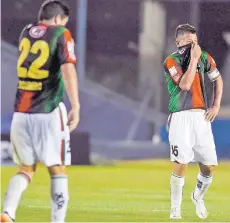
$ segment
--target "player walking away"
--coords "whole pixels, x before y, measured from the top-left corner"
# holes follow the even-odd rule
[[[174,167],[170,182],[171,190],[171,208],[170,219],[181,219],[181,207],[186,168],[188,163],[194,160],[199,163],[200,171],[197,177],[197,183],[191,197],[196,207],[196,214],[201,218],[207,218],[208,214],[204,204],[204,196],[212,182],[213,177],[212,175],[214,167],[218,164],[214,141],[211,127],[211,123],[215,118],[219,111],[222,96],[223,86],[223,82],[214,60],[207,52],[201,50],[198,44],[196,32],[195,28],[188,24],[178,25],[176,32],[176,42],[178,50],[167,57],[164,63],[165,75],[170,96],[169,107],[170,116],[169,117],[169,139],[171,150],[171,159],[174,163]],[[211,80],[215,86],[213,94],[214,95],[211,106],[208,105],[209,94],[208,94],[207,85]]]
[[[1,216],[1,221],[10,222],[14,220],[17,208],[22,195],[31,180],[36,168],[37,161],[43,162],[47,167],[51,178],[52,222],[64,222],[66,214],[69,197],[68,190],[68,179],[65,170],[65,166],[70,164],[69,132],[73,131],[77,127],[79,120],[79,103],[77,77],[75,66],[76,60],[74,50],[74,42],[70,32],[65,26],[69,17],[69,10],[65,4],[60,1],[53,0],[44,2],[39,12],[39,23],[27,25],[22,32],[19,41],[19,55],[17,68],[19,81],[16,95],[15,112],[13,118],[11,130],[11,139],[14,150],[14,160],[18,166],[19,170],[17,174],[10,180],[4,201],[4,212]],[[72,108],[67,116],[66,108],[62,101],[64,86],[67,92]]]

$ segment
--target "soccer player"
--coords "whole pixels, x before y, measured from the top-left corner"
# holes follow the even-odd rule
[[[174,164],[173,171],[170,182],[171,192],[171,208],[170,219],[181,219],[181,207],[184,183],[187,164],[192,161],[196,161],[199,163],[200,171],[197,176],[197,183],[190,197],[196,206],[196,214],[202,219],[207,218],[208,214],[204,202],[204,196],[212,182],[213,178],[213,169],[218,164],[214,141],[211,127],[211,123],[215,118],[219,111],[223,89],[223,83],[222,78],[216,66],[214,59],[206,52],[201,50],[198,42],[195,28],[188,24],[184,24],[177,27],[175,36],[178,49],[167,57],[164,63],[165,77],[167,82],[168,90],[170,96],[169,107],[170,116],[169,117],[169,139],[171,150],[171,160]],[[214,96],[210,107],[208,101],[210,98],[207,87],[209,83],[207,82],[212,82],[215,86],[213,94]]]
[[[42,5],[39,12],[37,23],[28,25],[23,29],[19,39],[19,54],[17,68],[19,81],[16,94],[15,111],[12,122],[11,131],[11,139],[14,151],[14,160],[18,167],[18,173],[10,180],[4,201],[4,208],[1,217],[1,221],[12,222],[15,218],[17,208],[22,195],[31,181],[36,168],[36,164],[39,160],[47,166],[51,179],[51,197],[52,205],[51,222],[64,222],[65,220],[69,197],[68,188],[68,178],[66,173],[65,166],[70,164],[69,133],[77,127],[79,120],[79,102],[77,76],[75,65],[76,59],[74,51],[74,42],[69,30],[65,27],[68,21],[69,15],[69,10],[67,6],[60,1],[54,0],[48,0]],[[66,89],[72,107],[68,115],[65,106],[62,101],[64,89]]]

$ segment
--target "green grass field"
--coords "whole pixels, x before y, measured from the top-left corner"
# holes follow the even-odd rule
[[[80,167],[69,167],[69,182],[70,196],[69,207],[67,217],[67,222],[169,222],[170,195],[169,194],[169,179],[171,175],[171,164],[166,161],[147,161],[143,162],[132,162],[118,163],[114,166]],[[17,213],[16,222],[48,222],[50,219],[50,198],[49,200],[50,182],[47,170],[43,167],[38,167],[37,172],[27,190],[24,194]],[[217,168],[213,183],[206,197],[206,206],[210,213],[209,218],[202,222],[230,222],[230,163],[220,163],[219,167]],[[188,172],[184,192],[184,197],[182,209],[183,218],[181,222],[193,222],[202,221],[195,215],[195,208],[190,199],[190,195],[196,182],[196,177],[198,170],[197,166],[191,165]],[[16,171],[15,167],[2,167],[1,198],[3,198],[9,179]]]

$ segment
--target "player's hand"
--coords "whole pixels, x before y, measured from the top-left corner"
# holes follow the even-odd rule
[[[218,115],[220,107],[215,105],[213,106],[205,112],[205,120],[209,122],[213,122],[217,115]]]
[[[191,58],[197,59],[198,60],[201,56],[202,52],[200,46],[196,43],[198,42],[194,42],[192,43],[191,54]]]
[[[76,128],[78,124],[80,119],[79,108],[80,107],[76,107],[72,108],[68,114],[68,120],[67,124],[69,128],[70,133],[71,132],[76,129]]]

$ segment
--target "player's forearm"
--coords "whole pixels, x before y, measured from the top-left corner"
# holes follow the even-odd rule
[[[198,61],[198,59],[195,59],[191,58],[187,71],[185,72],[180,81],[179,86],[182,90],[188,90],[186,91],[190,90],[192,84],[194,80],[196,72]]]
[[[76,108],[79,109],[80,107],[79,99],[78,86],[77,74],[76,70],[74,66],[74,64],[66,64],[62,65],[62,74],[65,87],[69,100],[71,104],[72,108]]]
[[[68,80],[63,81],[65,82],[65,86],[68,97],[72,108],[74,108],[79,109],[80,107],[79,97],[78,92],[78,86],[77,79],[77,75],[71,74],[72,77]]]
[[[213,106],[221,107],[220,106],[223,92],[223,81],[221,75],[216,81],[215,96]]]

